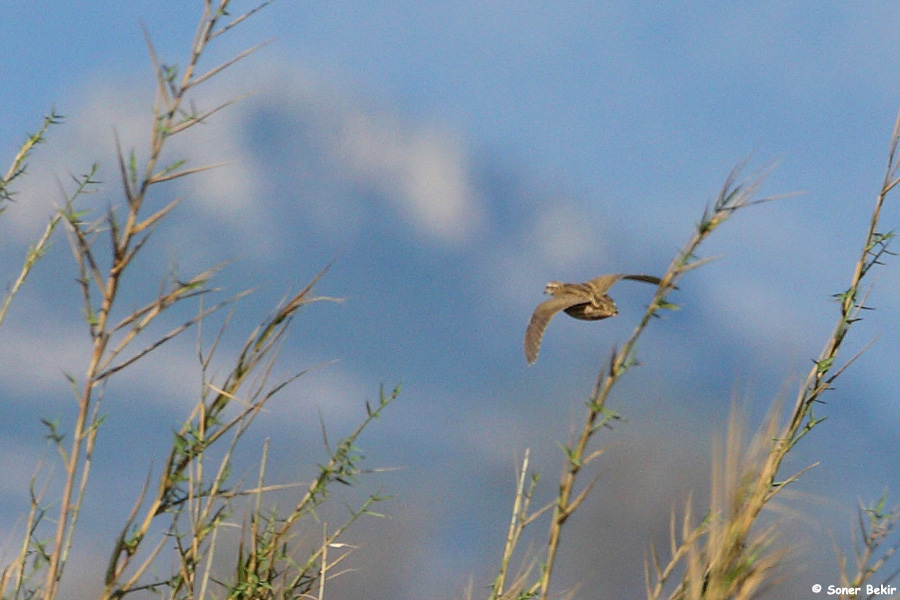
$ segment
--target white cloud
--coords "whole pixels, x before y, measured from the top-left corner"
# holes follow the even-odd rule
[[[37,396],[44,400],[70,402],[71,389],[65,377],[68,373],[76,379],[78,391],[90,358],[91,344],[84,323],[79,320],[69,323],[46,318],[40,319],[31,317],[24,328],[18,320],[4,323],[2,338],[5,342],[0,345],[0,372],[11,399],[20,398],[24,401],[33,401]],[[141,402],[164,404],[182,410],[196,400],[192,395],[199,387],[200,370],[192,340],[190,333],[180,341],[172,341],[122,371],[114,377],[116,387],[113,396],[117,398],[121,389],[136,390]],[[122,357],[128,357],[145,348],[152,340],[139,337]],[[152,390],[152,395],[141,395],[140,390]]]
[[[406,127],[390,115],[354,109],[352,113],[345,115],[347,122],[338,152],[345,157],[353,175],[380,190],[418,234],[447,242],[460,242],[466,240],[477,228],[481,219],[481,211],[468,178],[468,166],[460,143],[450,132],[427,126]]]
[[[268,250],[271,246],[268,241],[273,212],[272,199],[265,194],[265,173],[254,158],[252,149],[242,137],[242,130],[251,107],[239,103],[213,116],[207,124],[187,130],[184,137],[174,137],[171,155],[190,159],[187,168],[211,165],[223,165],[190,177],[184,181],[190,185],[189,202],[202,209],[205,217],[253,236],[252,243],[246,245],[257,252]],[[233,92],[223,90],[218,96],[220,101],[232,96]]]
[[[296,209],[333,224],[327,230],[365,231],[374,212],[365,204],[371,197],[384,202],[418,238],[444,244],[457,244],[471,239],[481,226],[484,211],[473,184],[466,150],[457,136],[443,124],[407,118],[396,111],[367,104],[346,90],[303,72],[275,70],[254,73],[256,94],[212,116],[209,121],[169,140],[160,167],[175,159],[188,158],[187,168],[223,162],[226,166],[179,180],[177,189],[157,190],[148,202],[162,203],[171,199],[166,193],[183,194],[186,200],[179,211],[200,211],[210,225],[241,234],[241,254],[267,254],[275,247],[272,241],[300,201],[309,204]],[[141,80],[95,84],[80,106],[69,111],[66,123],[53,129],[21,184],[22,198],[37,199],[8,211],[17,238],[30,242],[39,232],[51,205],[61,200],[57,178],[71,189],[66,173],[82,174],[95,160],[101,163],[102,194],[114,205],[122,193],[114,151],[114,129],[126,154],[135,147],[141,168],[145,162],[151,124],[151,97],[135,97],[131,90],[142,85]],[[197,102],[198,111],[247,91],[247,81],[234,81],[210,82]],[[255,126],[278,128],[278,141],[288,145],[273,152],[254,146]],[[284,177],[294,177],[295,197],[283,197]],[[35,200],[45,209],[34,210]],[[97,200],[81,200],[94,206]]]
[[[315,203],[314,212],[330,230],[335,222],[355,221],[370,210],[359,197],[360,190],[376,192],[368,195],[384,201],[418,237],[441,243],[456,244],[471,239],[481,226],[484,210],[471,179],[469,159],[462,143],[454,133],[442,124],[407,118],[395,110],[385,109],[360,100],[349,91],[310,73],[274,71],[261,77],[259,93],[248,106],[266,106],[282,131],[278,135],[288,139],[299,154],[295,163],[284,165],[284,170],[295,173],[299,190],[306,193],[303,200]],[[316,193],[328,197],[327,205]]]

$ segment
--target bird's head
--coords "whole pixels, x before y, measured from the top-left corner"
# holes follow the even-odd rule
[[[555,294],[559,289],[565,285],[563,282],[556,281],[552,281],[547,283],[543,294],[551,295]]]

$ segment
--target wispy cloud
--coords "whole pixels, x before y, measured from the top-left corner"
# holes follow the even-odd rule
[[[413,118],[366,102],[320,75],[298,70],[279,69],[266,72],[257,78],[257,94],[231,109],[218,126],[226,128],[226,140],[240,139],[243,144],[227,144],[234,149],[232,161],[243,165],[244,175],[236,176],[252,191],[272,189],[274,176],[279,185],[294,190],[293,197],[279,197],[277,205],[267,205],[274,212],[282,212],[292,199],[303,205],[297,207],[318,220],[325,229],[334,229],[336,223],[346,232],[360,234],[366,229],[365,217],[374,214],[372,203],[380,203],[397,216],[396,222],[425,243],[457,245],[472,239],[482,226],[484,210],[471,176],[471,164],[464,146],[452,130],[441,123]],[[197,180],[233,195],[239,188],[211,173]],[[271,148],[266,128],[274,132],[280,148]]]

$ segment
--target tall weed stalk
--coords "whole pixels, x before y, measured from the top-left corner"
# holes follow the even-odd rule
[[[713,466],[712,499],[704,517],[696,525],[690,498],[680,519],[672,512],[668,561],[652,546],[645,566],[647,598],[657,600],[753,598],[776,584],[776,568],[790,550],[776,545],[777,527],[756,527],[760,513],[775,496],[815,464],[788,475],[781,474],[785,456],[825,418],[816,416],[815,409],[834,382],[863,352],[838,365],[837,359],[845,337],[865,309],[863,283],[870,271],[892,253],[888,247],[895,234],[881,230],[878,220],[888,195],[900,182],[898,148],[900,141],[900,112],[889,145],[887,168],[848,287],[836,296],[840,313],[833,331],[810,369],[789,413],[783,418],[777,401],[760,430],[746,444],[739,419],[733,415],[724,446],[716,455]],[[635,349],[640,336],[659,311],[677,308],[666,299],[683,275],[708,261],[697,258],[700,245],[723,223],[741,209],[775,198],[754,199],[766,173],[761,173],[740,182],[740,166],[729,175],[713,205],[705,210],[695,231],[670,263],[648,308],[623,346],[614,350],[599,373],[590,397],[580,434],[564,448],[566,455],[555,502],[530,513],[529,508],[537,480],[533,473],[527,486],[528,454],[519,473],[512,517],[498,572],[488,596],[493,600],[538,598],[544,600],[550,597],[550,584],[566,523],[600,479],[580,483],[584,469],[604,452],[591,447],[594,437],[618,415],[606,408],[607,399],[620,378],[636,364]],[[839,552],[839,579],[849,587],[859,587],[882,570],[898,546],[885,544],[900,515],[900,507],[887,510],[885,496],[870,506],[860,505],[855,563],[857,572],[848,574],[844,554]],[[547,510],[551,514],[546,547],[539,554],[528,559],[511,583],[507,583],[514,553],[525,529]],[[897,571],[883,577],[883,582],[892,581]]]
[[[309,303],[341,299],[314,295],[313,288],[329,267],[324,268],[309,284],[280,304],[249,335],[224,376],[212,376],[211,365],[225,330],[224,324],[208,348],[204,345],[201,325],[210,316],[250,293],[245,291],[206,306],[203,300],[218,290],[211,284],[220,266],[214,266],[189,277],[167,276],[154,296],[118,319],[124,276],[135,269],[135,258],[142,252],[155,229],[170,219],[181,199],[174,198],[160,208],[151,208],[148,197],[160,184],[199,173],[216,165],[187,168],[183,159],[164,164],[161,158],[169,140],[210,119],[233,100],[199,111],[190,97],[194,89],[260,48],[259,44],[202,73],[197,68],[211,41],[228,32],[271,2],[266,1],[238,16],[229,15],[230,0],[202,0],[203,10],[183,68],[161,61],[146,29],[144,34],[154,73],[156,91],[146,161],[140,162],[134,149],[125,151],[116,137],[118,175],[124,198],[98,218],[82,206],[82,196],[102,185],[96,180],[97,165],[75,181],[75,187],[25,259],[22,272],[0,306],[0,322],[25,277],[46,250],[57,223],[65,223],[76,266],[90,355],[83,377],[68,376],[77,402],[73,430],[64,432],[56,422],[44,420],[64,466],[59,498],[47,499],[47,488],[32,480],[30,510],[19,555],[0,570],[0,597],[7,599],[58,598],[68,562],[76,550],[75,535],[89,485],[94,453],[104,420],[101,407],[108,382],[192,327],[198,328],[197,354],[203,383],[201,397],[175,434],[158,476],[149,476],[123,523],[103,574],[102,599],[122,598],[147,589],[172,599],[229,598],[322,598],[325,580],[333,577],[353,546],[338,542],[348,527],[362,515],[372,514],[382,496],[370,495],[334,526],[317,524],[315,511],[325,503],[336,485],[356,485],[358,476],[371,471],[361,467],[362,456],[355,443],[362,432],[399,393],[382,391],[377,404],[369,405],[358,427],[332,447],[325,441],[328,457],[310,484],[270,485],[266,483],[267,449],[263,453],[255,486],[245,488],[231,473],[237,445],[265,404],[306,371],[277,382],[270,380],[275,361],[292,320]],[[13,193],[11,183],[26,172],[28,155],[60,117],[53,112],[23,146],[0,184],[0,203],[9,201]],[[197,314],[156,338],[148,338],[148,329],[189,299],[200,301]],[[216,541],[223,528],[237,525],[241,541],[232,551],[230,572],[217,571],[213,558],[229,551]],[[263,498],[283,490],[295,491],[293,507],[284,512],[270,508]],[[311,518],[321,541],[310,550],[298,543],[300,529],[308,527]],[[232,522],[239,499],[249,511],[242,524]]]

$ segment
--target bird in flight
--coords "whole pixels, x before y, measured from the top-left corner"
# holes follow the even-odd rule
[[[584,283],[567,283],[552,281],[547,284],[544,293],[554,297],[537,305],[526,330],[524,342],[525,355],[528,363],[533,364],[537,359],[544,331],[553,316],[561,310],[574,318],[584,320],[599,320],[614,316],[619,313],[616,304],[606,292],[617,282],[623,279],[640,281],[657,285],[661,283],[660,279],[654,276],[637,274],[610,274],[603,275]]]

